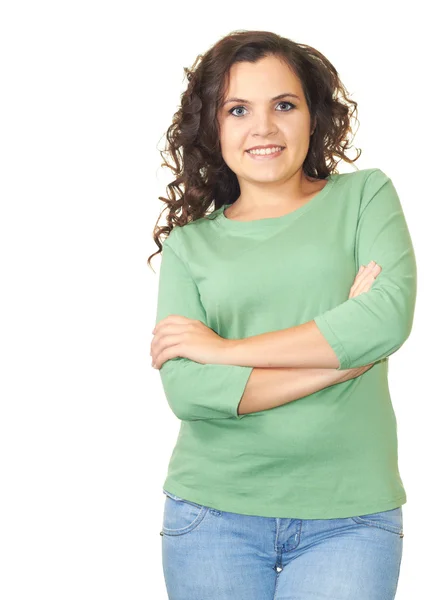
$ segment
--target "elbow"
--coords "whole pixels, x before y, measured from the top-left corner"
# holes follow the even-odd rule
[[[398,304],[397,309],[393,316],[393,337],[392,341],[398,348],[403,345],[410,336],[413,326],[415,308],[416,298],[416,294],[403,298],[402,302]]]
[[[395,334],[392,339],[392,343],[396,350],[400,348],[404,344],[411,334],[413,322],[413,315],[407,318],[403,315],[399,322],[398,326],[394,328]]]
[[[387,297],[387,302],[385,306],[384,317],[380,319],[381,327],[381,345],[386,345],[385,355],[389,355],[398,350],[406,341],[409,337],[411,333],[413,325],[416,300],[416,281],[414,281],[401,289],[393,285],[392,288],[388,288]],[[376,333],[375,340],[379,337]]]
[[[401,346],[402,345],[403,345],[409,337],[411,333],[412,329],[412,320],[406,322],[400,330],[400,334],[398,340]]]
[[[198,365],[187,359],[178,357],[166,361],[160,368],[160,375],[166,399],[170,408],[176,417],[182,421],[190,421],[203,420],[211,418],[219,418],[223,416],[218,414],[216,410],[212,410],[207,404],[208,400],[204,390],[201,386],[199,377],[194,368],[201,369],[203,365]]]
[[[166,394],[167,401],[170,408],[174,414],[179,420],[184,421],[189,421],[196,420],[194,417],[194,419],[188,414],[184,411],[184,407],[177,403],[174,398],[171,397]]]
[[[168,389],[163,385],[167,402],[170,408],[174,414],[179,420],[184,421],[188,421],[199,420],[193,412],[193,407],[187,403],[186,405],[181,398],[177,395],[173,389]]]
[[[164,392],[168,404],[174,415],[181,421],[194,420],[188,403],[184,403],[183,395],[180,391],[180,387],[175,376],[174,359],[164,362],[159,371]]]
[[[202,420],[194,413],[193,408],[190,404],[184,404],[183,400],[175,394],[174,390],[168,389],[163,385],[164,390],[166,399],[169,406],[172,411],[177,418],[182,421],[187,421]]]
[[[413,315],[399,314],[397,318],[393,318],[391,327],[389,328],[385,327],[381,332],[378,345],[378,336],[375,335],[374,340],[375,346],[374,350],[379,360],[387,357],[393,354],[402,347],[408,338],[412,330],[413,319]],[[387,335],[387,331],[389,331],[389,335]]]

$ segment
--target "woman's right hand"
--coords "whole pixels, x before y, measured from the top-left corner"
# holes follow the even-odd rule
[[[349,298],[355,297],[370,290],[376,278],[382,270],[380,266],[373,261],[366,266],[361,265],[350,290]],[[367,365],[350,369],[346,369],[339,371],[341,377],[336,381],[339,383],[352,379],[362,374],[371,368],[376,363],[372,363]]]

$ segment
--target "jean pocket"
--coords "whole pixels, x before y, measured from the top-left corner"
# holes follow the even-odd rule
[[[184,499],[169,492],[163,489],[163,493],[166,495],[164,509],[162,529],[160,535],[173,535],[171,536],[182,535],[192,532],[203,520],[210,508],[194,502]]]
[[[402,507],[399,507],[385,511],[357,516],[351,518],[358,524],[367,526],[380,528],[398,535],[404,538],[403,525],[403,514]]]

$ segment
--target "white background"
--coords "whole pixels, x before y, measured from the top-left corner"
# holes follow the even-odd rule
[[[390,359],[390,389],[398,423],[399,467],[409,501],[404,506],[404,551],[396,600],[429,598],[428,557],[429,522],[428,511],[429,402],[427,353],[430,295],[425,256],[429,256],[428,112],[427,79],[429,55],[423,5],[417,2],[328,5],[324,3],[159,3],[146,7],[142,1],[4,2],[0,15],[1,277],[0,552],[0,595],[3,600],[166,599],[161,561],[162,487],[180,423],[167,406],[158,371],[152,368],[149,353],[155,316],[160,254],[153,262],[155,274],[145,262],[157,248],[151,236],[171,172],[160,168],[163,139],[186,83],[184,69],[219,39],[235,29],[269,30],[319,49],[335,66],[358,108],[359,128],[353,144],[364,151],[356,164],[360,169],[379,167],[392,178],[403,204],[418,263],[418,294],[413,331],[404,346]],[[348,165],[339,164],[340,172],[352,170]]]

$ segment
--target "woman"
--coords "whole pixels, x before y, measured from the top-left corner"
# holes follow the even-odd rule
[[[338,174],[334,156],[354,164],[345,154],[353,111],[334,65],[315,49],[268,32],[239,31],[219,40],[188,74],[189,83],[168,133],[169,151],[174,160],[175,179],[169,186],[167,226],[155,228],[154,239],[160,249],[160,235],[169,234],[162,247],[156,322],[151,348],[153,367],[159,369],[166,399],[182,424],[164,485],[165,503],[161,537],[164,575],[170,600],[308,600],[312,598],[386,600],[395,598],[402,553],[402,506],[407,500],[397,464],[396,420],[387,384],[388,358],[407,340],[412,327],[416,294],[416,264],[412,243],[399,199],[391,179],[378,168]]]

